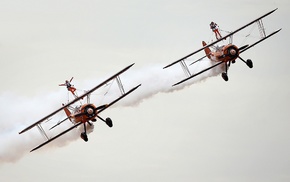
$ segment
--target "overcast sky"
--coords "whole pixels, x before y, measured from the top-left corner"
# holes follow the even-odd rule
[[[288,53],[290,4],[289,0],[280,0],[204,1],[174,0],[141,1],[131,0],[118,1],[114,0],[103,1],[85,0],[0,0],[0,63],[1,86],[0,91],[1,110],[0,123],[1,138],[0,143],[0,181],[72,181],[147,181],[254,182],[290,181],[290,133],[290,105],[289,68]],[[46,146],[33,153],[28,151],[42,140],[42,135],[17,135],[25,124],[31,124],[60,106],[64,99],[60,93],[66,93],[65,89],[57,86],[65,80],[74,77],[74,84],[78,87],[93,86],[131,63],[136,63],[124,76],[125,89],[142,82],[142,87],[123,100],[132,106],[118,105],[102,113],[103,117],[112,117],[115,126],[111,129],[101,122],[97,122],[93,133],[89,133],[89,142],[85,143],[80,139],[73,140],[64,146],[54,147]],[[251,58],[254,63],[254,68],[250,69],[240,61],[230,67],[228,83],[218,75],[173,91],[170,87],[182,72],[179,67],[163,70],[162,67],[200,48],[203,40],[209,42],[214,38],[209,26],[210,21],[216,21],[222,30],[232,31],[276,8],[279,10],[262,20],[268,34],[282,27],[281,32],[242,54],[243,59]],[[23,140],[30,140],[34,143],[21,150],[16,146]],[[238,46],[245,45],[241,34],[233,39]],[[9,137],[13,132],[13,140]],[[196,58],[205,54],[201,53]]]

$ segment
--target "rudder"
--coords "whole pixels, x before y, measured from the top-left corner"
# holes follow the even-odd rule
[[[209,47],[208,47],[204,49],[206,55],[210,60],[210,55],[211,51]],[[205,41],[202,41],[203,48],[204,47],[207,45]]]

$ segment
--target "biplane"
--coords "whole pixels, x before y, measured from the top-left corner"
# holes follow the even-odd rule
[[[49,114],[38,121],[32,124],[18,133],[21,134],[35,127],[39,129],[40,133],[45,137],[46,141],[34,148],[30,152],[38,149],[43,146],[49,143],[68,132],[77,127],[83,125],[84,130],[80,136],[84,141],[88,141],[86,125],[92,125],[91,121],[92,122],[96,122],[97,118],[106,123],[110,127],[114,126],[110,118],[103,119],[99,114],[126,96],[131,93],[142,85],[140,84],[132,88],[126,92],[121,81],[120,76],[123,73],[135,64],[131,64],[98,85],[82,94],[66,104],[64,104],[58,109]],[[107,104],[96,106],[92,103],[90,103],[88,99],[88,103],[81,105],[70,110],[71,106],[85,97],[88,98],[91,93],[95,91],[101,87],[104,86],[116,78],[121,94],[119,97]],[[48,121],[51,117],[63,110],[67,117],[59,122],[49,129],[50,130],[67,120],[70,120],[73,125],[72,126],[53,137],[49,137],[46,130],[42,126],[43,123]]]
[[[180,63],[181,66],[185,73],[187,78],[184,79],[172,85],[175,86],[184,82],[203,73],[220,65],[224,63],[224,70],[225,70],[222,74],[222,78],[226,81],[228,81],[228,68],[230,67],[231,63],[235,63],[236,59],[238,58],[243,62],[250,68],[254,67],[253,66],[253,62],[249,59],[245,60],[239,55],[249,49],[280,31],[281,29],[277,30],[270,34],[266,35],[263,25],[262,19],[277,10],[277,8],[273,10],[252,21],[249,23],[236,30],[231,32],[225,36],[211,43],[207,44],[203,41],[203,47],[184,57],[164,67],[163,69],[170,67],[175,64]],[[258,25],[261,36],[261,39],[257,41],[250,45],[246,45],[239,47],[233,44],[232,45],[233,36],[238,32],[255,23],[259,24]],[[185,62],[186,59],[194,55],[204,49],[206,55],[196,61],[195,61],[188,65],[192,65],[202,60],[207,57],[211,61],[216,63],[216,64],[198,72],[192,74],[188,68],[188,66]],[[230,43],[226,45],[220,46],[213,46],[220,42],[226,40],[229,36]],[[214,47],[214,50],[211,50],[210,47]]]

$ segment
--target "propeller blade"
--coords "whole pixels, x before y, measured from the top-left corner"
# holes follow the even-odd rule
[[[106,103],[105,105],[98,106],[98,107],[94,109],[96,110],[100,110],[105,109],[108,105]]]
[[[245,45],[239,48],[239,52],[240,51],[248,47],[250,45],[247,45],[249,44]]]

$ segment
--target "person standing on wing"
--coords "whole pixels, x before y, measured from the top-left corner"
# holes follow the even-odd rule
[[[222,38],[222,37],[218,29],[218,25],[216,23],[212,22],[210,23],[210,27],[215,34],[217,40]]]

